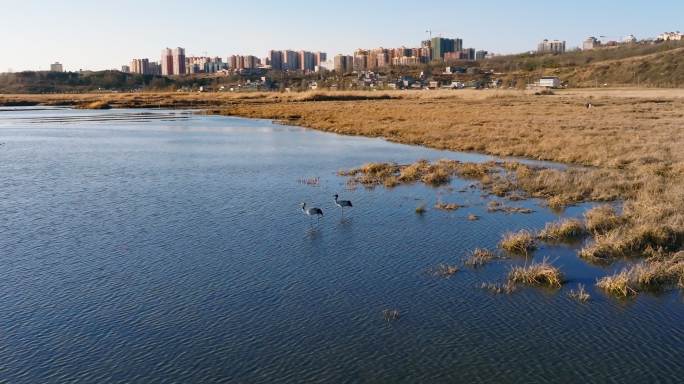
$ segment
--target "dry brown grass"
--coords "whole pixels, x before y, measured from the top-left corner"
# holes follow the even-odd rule
[[[585,303],[585,302],[589,301],[591,297],[589,293],[587,293],[584,285],[583,284],[579,284],[577,290],[571,290],[568,295],[571,298],[579,302]]]
[[[517,287],[514,283],[510,281],[506,281],[505,283],[485,283],[487,282],[481,284],[480,288],[484,289],[494,294],[510,294],[514,293],[517,289]]]
[[[464,262],[465,265],[475,268],[481,267],[489,263],[497,258],[497,255],[493,252],[489,250],[485,249],[477,248],[468,255]]]
[[[597,282],[597,286],[616,296],[623,297],[632,296],[637,294],[642,291],[661,291],[675,287],[684,288],[684,250],[670,257],[662,255],[637,264],[629,268],[626,268],[616,274],[604,277]]]
[[[561,288],[563,281],[563,277],[561,271],[545,259],[540,263],[535,263],[525,266],[521,266],[513,267],[509,273],[508,278],[510,282],[534,286],[544,286],[554,288]]]
[[[505,233],[499,244],[499,247],[511,253],[526,255],[530,252],[536,249],[535,239],[531,232],[526,230],[522,230],[515,233],[511,232]]]
[[[537,238],[544,241],[557,241],[555,242],[572,240],[578,238],[584,234],[585,230],[584,226],[581,221],[574,219],[568,219],[552,223],[548,223],[543,230],[538,233]]]
[[[605,233],[619,226],[622,222],[622,218],[617,213],[614,207],[607,205],[602,205],[593,208],[585,213],[586,226],[589,231],[595,233]]]
[[[490,201],[487,206],[488,212],[503,212],[507,214],[521,213],[522,214],[530,214],[534,212],[532,209],[522,207],[518,207],[508,206],[497,201]]]
[[[458,266],[446,264],[441,264],[431,270],[431,274],[438,277],[447,278],[451,277],[457,273],[460,269]]]
[[[464,206],[454,203],[437,202],[434,207],[439,210],[450,211],[458,210]]]
[[[636,290],[632,285],[633,281],[628,270],[624,270],[619,273],[614,275],[601,278],[597,283],[598,287],[615,296],[622,297],[626,297],[638,294]]]

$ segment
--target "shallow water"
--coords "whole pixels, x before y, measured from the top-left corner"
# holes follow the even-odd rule
[[[523,289],[511,295],[493,295],[479,288],[480,283],[502,281],[510,265],[526,261],[517,257],[476,270],[465,269],[448,279],[435,277],[427,271],[442,263],[456,264],[473,247],[494,247],[505,230],[536,229],[561,216],[580,216],[585,207],[573,207],[558,215],[533,201],[506,204],[534,208],[533,215],[487,214],[487,198],[467,181],[453,180],[452,189],[421,186],[347,190],[335,171],[373,161],[411,162],[421,158],[485,161],[492,157],[432,150],[389,143],[376,139],[345,137],[256,120],[194,115],[181,111],[76,111],[67,109],[7,108],[0,110],[0,304],[0,382],[20,383],[51,382],[433,382],[678,382],[684,375],[684,300],[679,292],[642,296],[626,302],[610,298],[592,288],[595,280],[619,267],[590,266],[576,258],[574,246],[543,246],[533,254],[535,259],[549,258],[564,271],[568,282],[562,290]],[[468,206],[452,213],[430,209],[422,217],[413,212],[418,204],[434,205],[437,199]],[[302,200],[323,208],[326,216],[315,226],[298,209]],[[566,295],[581,282],[593,294],[590,303],[578,304]],[[355,203],[343,221],[331,198],[336,192]],[[399,309],[401,318],[388,324],[383,318],[383,309]],[[300,183],[298,179],[320,177],[318,187]],[[469,213],[480,215],[480,221],[466,221]]]

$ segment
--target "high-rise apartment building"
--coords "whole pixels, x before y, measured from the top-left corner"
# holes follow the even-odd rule
[[[602,44],[601,43],[596,37],[592,36],[590,37],[589,37],[583,41],[582,49],[585,50],[592,50],[600,46]]]
[[[353,67],[354,57],[340,54],[335,56],[334,61],[334,68],[336,72],[341,73],[352,73]]]
[[[169,76],[174,74],[173,57],[173,51],[169,48],[165,48],[161,54],[161,74],[164,76]]]
[[[280,51],[271,50],[268,55],[268,59],[270,63],[272,69],[277,70],[282,70],[283,68],[283,53]]]
[[[257,68],[259,63],[259,59],[255,56],[249,55],[248,56],[244,56],[242,61],[244,70],[245,69],[253,69]]]
[[[538,46],[537,53],[564,53],[566,49],[566,42],[558,40],[550,40],[546,39],[541,42]]]
[[[62,63],[56,62],[50,65],[50,71],[53,72],[64,72]]]
[[[157,62],[149,62],[148,65],[148,70],[150,75],[154,75],[157,76],[161,75],[161,65]]]
[[[178,48],[173,49],[172,55],[173,69],[173,75],[182,75],[186,73],[185,49],[180,47],[176,47]]]
[[[306,51],[299,51],[298,55],[299,55],[298,59],[299,69],[303,71],[314,71],[316,65],[315,62],[315,57],[314,53]]]
[[[353,66],[352,66],[354,71],[361,72],[366,71],[368,68],[368,55],[365,51],[363,52],[359,52],[357,51],[353,58]]]
[[[232,69],[237,69],[238,63],[238,58],[236,55],[232,55],[227,58],[227,63],[229,68]]]
[[[289,50],[284,50],[286,51],[282,51],[283,61],[283,70],[291,70],[293,71],[299,69],[300,65],[299,64],[299,56],[297,52]]]
[[[321,64],[327,61],[327,54],[324,52],[320,52],[320,51],[315,53],[315,65],[317,66],[321,66]]]
[[[152,73],[150,73],[149,63],[149,59],[145,58],[146,59],[133,59],[131,62],[130,67],[130,71],[131,73],[147,75]]]
[[[436,37],[431,39],[430,45],[432,52],[432,56],[431,54],[433,60],[439,60],[444,58],[444,54],[450,52],[457,52],[463,50],[463,43],[462,39],[457,38],[455,39],[451,39],[439,37]]]

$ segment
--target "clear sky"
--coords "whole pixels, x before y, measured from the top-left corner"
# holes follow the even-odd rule
[[[566,40],[569,47],[578,46],[585,37],[592,35],[616,38],[632,33],[639,38],[652,37],[664,31],[684,30],[684,0],[576,0],[572,1],[510,0],[465,1],[455,0],[352,0],[340,1],[306,0],[216,1],[136,0],[95,1],[65,0],[0,0],[0,72],[48,68],[51,62],[61,61],[67,70],[120,68],[134,57],[147,57],[158,62],[162,47],[185,47],[187,55],[227,56],[231,54],[252,54],[262,58],[269,49],[322,50],[329,54],[350,53],[357,48],[416,46],[427,37],[426,30],[431,29],[435,35],[463,38],[465,46],[500,53],[513,53],[535,49],[537,42],[545,38]]]

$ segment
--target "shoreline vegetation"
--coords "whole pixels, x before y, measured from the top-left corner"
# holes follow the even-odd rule
[[[557,91],[552,95],[540,95],[519,91],[423,91],[260,93],[227,94],[159,93],[28,95],[0,95],[0,106],[58,105],[85,108],[179,108],[202,109],[205,113],[264,119],[341,134],[383,138],[392,142],[430,147],[435,149],[485,153],[502,157],[512,156],[563,163],[571,166],[561,169],[527,165],[517,161],[492,162],[479,164],[445,160],[435,162],[419,161],[413,164],[373,163],[340,172],[351,185],[395,187],[406,183],[422,183],[439,187],[455,176],[472,180],[489,193],[513,201],[528,198],[543,198],[551,209],[559,209],[582,202],[603,202],[586,213],[583,221],[550,223],[541,233],[509,234],[510,248],[532,253],[536,241],[566,241],[583,238],[587,241],[578,256],[592,263],[608,264],[626,257],[636,261],[633,266],[597,282],[598,287],[613,295],[627,297],[641,292],[677,287],[684,289],[684,94],[682,89],[574,89]],[[517,270],[515,281],[544,282],[553,286],[561,283],[546,262],[531,271]],[[487,286],[491,291],[510,291],[509,286]],[[525,276],[524,272],[540,272],[543,279]],[[621,202],[621,211],[616,210],[609,202]],[[459,207],[445,205],[440,209],[455,209]]]

